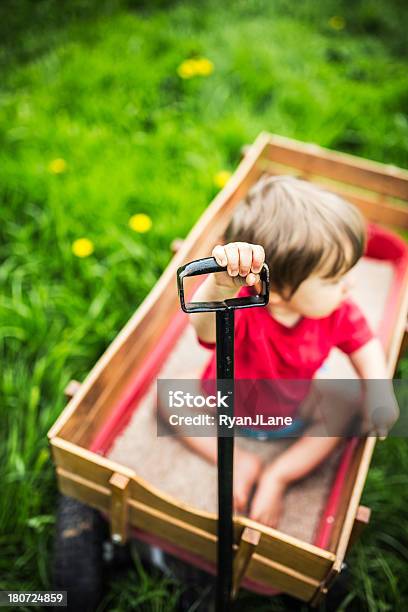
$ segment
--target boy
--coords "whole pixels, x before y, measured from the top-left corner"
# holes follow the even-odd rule
[[[269,303],[266,308],[237,310],[235,314],[235,378],[240,379],[299,379],[311,381],[334,345],[348,355],[361,379],[387,379],[384,354],[379,341],[373,335],[361,312],[348,297],[351,281],[349,272],[364,253],[365,227],[362,217],[355,207],[334,195],[306,182],[289,177],[269,177],[258,182],[246,198],[239,204],[225,233],[225,244],[216,246],[211,253],[220,265],[228,267],[226,272],[209,275],[193,296],[192,301],[216,301],[240,295],[247,295],[259,288],[259,273],[264,261],[269,265],[271,285]],[[313,471],[334,449],[342,437],[318,437],[310,431],[300,437],[269,465],[263,465],[255,454],[236,448],[234,459],[234,506],[237,513],[245,511],[252,489],[257,486],[249,510],[249,517],[272,527],[277,525],[281,511],[286,487]],[[384,416],[376,431],[383,435],[397,418],[399,410],[390,384],[380,403],[367,385],[366,400],[371,408],[381,407]],[[211,350],[215,345],[215,318],[212,312],[189,317],[200,343]],[[216,438],[187,438],[183,441],[212,463],[217,461]],[[325,398],[311,390],[308,397],[301,398],[298,415],[303,411],[309,416],[319,398],[324,404]],[[341,399],[334,403],[332,397],[325,400],[335,418],[346,421]],[[214,352],[200,380],[216,379],[216,362]],[[293,414],[293,406],[280,406]]]

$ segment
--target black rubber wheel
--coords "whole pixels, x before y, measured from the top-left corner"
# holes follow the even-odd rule
[[[353,583],[351,572],[347,564],[344,564],[342,570],[329,590],[324,603],[324,612],[336,612],[342,605],[344,606],[346,600],[352,591]],[[357,610],[361,609],[361,602],[354,600],[346,604],[348,611]]]
[[[178,612],[215,612],[215,595],[216,581],[215,577],[172,556],[166,553],[164,557],[168,569],[170,573],[182,586],[181,593],[177,608]]]
[[[103,543],[106,533],[106,525],[98,512],[70,497],[59,495],[53,561],[53,590],[67,590],[68,605],[66,610],[70,611],[93,612],[102,598],[103,578]]]

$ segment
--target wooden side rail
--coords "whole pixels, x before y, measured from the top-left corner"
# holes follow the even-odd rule
[[[371,509],[366,506],[360,505],[357,510],[347,549],[348,554],[352,546],[359,538],[369,522],[371,514]],[[324,581],[322,581],[321,585],[310,603],[311,607],[315,608],[322,602],[340,572],[336,567],[333,567]]]
[[[408,200],[408,172],[394,166],[371,161],[347,154],[333,151],[312,143],[299,142],[291,139],[276,135],[271,135],[268,156],[270,160],[296,168],[304,174],[324,176],[331,179],[388,196],[404,200]]]

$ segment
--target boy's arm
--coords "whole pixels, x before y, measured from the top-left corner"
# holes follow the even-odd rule
[[[200,286],[194,294],[191,300],[193,302],[198,302],[221,301],[228,298],[232,298],[236,294],[237,288],[229,290],[227,288],[218,286],[215,281],[215,274],[210,274]],[[190,322],[194,328],[198,337],[202,340],[209,343],[215,343],[216,337],[216,319],[213,312],[195,313],[189,316]]]
[[[383,439],[398,418],[399,414],[399,408],[395,396],[392,383],[387,370],[387,366],[383,349],[380,342],[377,338],[374,338],[348,356],[361,379],[365,380],[365,413],[363,417],[365,421],[363,425],[369,430],[374,431]]]
[[[258,292],[261,290],[259,273],[262,268],[265,258],[263,246],[240,242],[234,242],[226,245],[216,245],[211,253],[219,265],[228,267],[226,272],[210,274],[193,295],[192,301],[199,302],[218,301],[233,298],[242,286],[255,286]],[[215,343],[216,337],[216,325],[214,313],[196,313],[190,316],[190,321],[200,339],[209,343]]]
[[[373,338],[360,348],[349,355],[350,359],[360,378],[365,379],[388,379],[389,377],[384,352],[380,342],[377,338]]]

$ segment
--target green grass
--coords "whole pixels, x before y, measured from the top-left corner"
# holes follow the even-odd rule
[[[175,236],[184,237],[217,191],[212,178],[219,170],[236,168],[241,146],[266,130],[397,165],[408,166],[408,89],[406,77],[406,6],[400,2],[304,2],[299,6],[288,1],[183,2],[30,2],[3,2],[0,11],[0,64],[3,73],[0,85],[0,289],[1,405],[0,589],[44,589],[50,586],[50,554],[56,492],[53,470],[47,448],[46,432],[63,408],[63,387],[72,377],[82,380],[160,276],[170,258],[169,244]],[[408,586],[404,578],[407,561],[408,453],[406,441],[393,439],[378,447],[362,500],[373,507],[372,523],[349,560],[355,576],[351,605],[370,610],[404,609],[408,604]],[[118,600],[117,585],[110,588],[117,609],[128,610],[141,597],[151,597],[142,604],[147,609],[171,609],[176,605],[162,595],[168,586],[125,577],[120,585],[125,594]],[[213,75],[182,81],[176,69],[186,57],[207,56],[216,66]],[[154,223],[148,234],[135,234],[127,225],[131,214],[148,212]],[[71,243],[82,236],[94,241],[94,255],[78,260],[71,252]],[[63,157],[67,171],[57,176],[49,171],[49,162]],[[253,597],[241,606],[259,611],[266,606],[264,601]],[[335,15],[345,18],[343,30],[333,30],[328,20]],[[272,605],[280,610],[284,605],[278,598]]]

